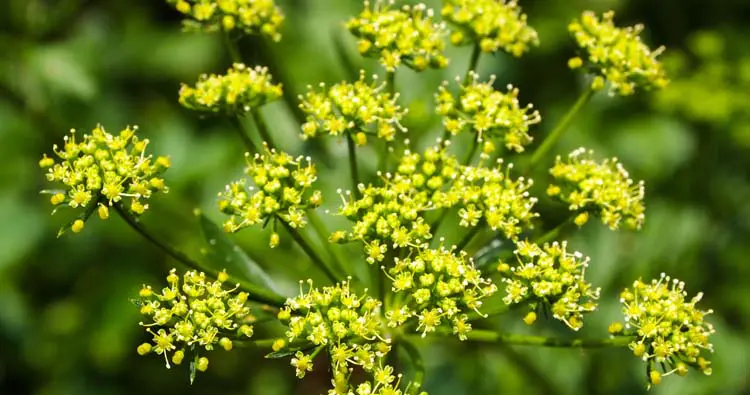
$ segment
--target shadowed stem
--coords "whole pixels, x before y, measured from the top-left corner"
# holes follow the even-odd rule
[[[298,245],[300,246],[313,262],[316,265],[324,272],[331,282],[335,283],[339,282],[339,278],[325,262],[315,251],[310,244],[297,229],[293,227],[281,218],[276,218],[285,228]]]
[[[475,43],[472,50],[470,61],[464,80],[464,84],[468,83],[470,76],[471,72],[476,70],[478,65],[479,58],[481,54],[481,49],[478,43]]]
[[[499,343],[511,345],[538,346],[556,348],[596,348],[619,347],[625,347],[635,339],[631,336],[622,336],[599,339],[580,339],[582,338],[570,339],[552,338],[548,337],[516,334],[504,334],[489,330],[475,329],[467,333],[467,341],[490,343]],[[454,336],[450,330],[440,330],[435,332],[447,336]]]
[[[573,219],[575,218],[574,216],[567,219],[558,225],[558,226],[544,234],[537,239],[533,240],[537,244],[543,244],[559,237],[566,230],[573,224]]]
[[[420,388],[422,387],[424,381],[425,369],[423,358],[412,342],[406,339],[400,339],[397,344],[401,346],[408,355],[412,363],[412,366],[414,370],[414,376],[412,382]]]
[[[358,169],[355,143],[351,134],[351,132],[346,132],[347,145],[349,157],[349,162],[350,172],[353,190],[354,197],[358,199],[361,197],[360,192],[358,187],[360,182],[359,181]]]
[[[567,130],[575,116],[591,98],[595,92],[592,88],[588,87],[579,97],[575,103],[560,121],[549,135],[544,139],[542,143],[534,152],[532,156],[526,172],[527,174],[541,162],[558,141],[566,130]]]
[[[458,250],[463,250],[479,232],[480,230],[480,225],[478,224],[472,228],[467,232],[462,240],[456,246]]]
[[[228,52],[233,63],[243,63],[239,50],[236,43],[232,39],[229,32],[223,29],[222,30],[222,38],[224,45]]]
[[[325,225],[315,210],[308,210],[308,218],[310,222],[325,248],[327,253],[334,262],[339,270],[346,273],[346,269],[343,263],[343,259],[342,259],[329,241],[330,232],[326,229]]]
[[[173,258],[191,269],[203,272],[208,276],[217,279],[219,272],[191,259],[185,254],[159,239],[144,227],[119,204],[113,206],[121,218],[133,229],[151,243]],[[232,280],[236,280],[240,288],[249,294],[249,299],[279,307],[284,305],[286,298],[271,291],[232,277]]]
[[[251,113],[254,121],[258,130],[259,134],[268,146],[269,149],[275,149],[277,148],[269,132],[267,125],[264,120],[258,109],[254,109]]]
[[[258,152],[257,148],[247,133],[239,118],[234,116],[229,116],[229,121],[237,132],[243,143],[247,152],[254,153]]]
[[[394,96],[396,91],[395,80],[395,70],[393,71],[387,71],[386,74],[386,79],[387,91],[391,96],[392,97]]]

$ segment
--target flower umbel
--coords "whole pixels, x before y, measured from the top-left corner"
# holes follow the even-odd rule
[[[402,64],[417,71],[422,71],[429,67],[440,68],[447,66],[448,60],[443,53],[445,45],[442,38],[445,33],[445,25],[433,22],[433,10],[429,9],[423,4],[411,6],[406,5],[398,9],[391,9],[392,0],[375,0],[374,6],[368,1],[364,1],[364,10],[356,17],[347,22],[346,27],[358,39],[357,48],[362,56],[377,58],[387,71],[394,71]]]
[[[527,25],[527,18],[516,1],[496,0],[445,0],[441,13],[443,17],[450,25],[454,27],[450,37],[452,43],[456,45],[476,44],[484,52],[492,53],[500,49],[517,57],[529,50],[531,46],[537,46],[539,42],[537,32],[531,27]]]
[[[605,82],[611,84],[610,93],[626,96],[634,93],[637,88],[648,90],[662,88],[666,86],[668,82],[663,65],[655,58],[664,51],[664,46],[653,50],[642,42],[639,35],[643,29],[643,25],[639,25],[623,28],[616,27],[613,22],[614,12],[610,11],[603,14],[600,20],[595,13],[586,10],[580,18],[573,21],[568,28],[581,51],[583,59],[579,57],[572,58],[569,62],[570,68],[578,68],[584,65],[596,76],[593,81],[591,87],[598,90],[604,88]]]
[[[483,141],[484,136],[490,139],[502,139],[507,149],[517,152],[524,152],[525,146],[530,145],[533,139],[528,133],[530,126],[541,122],[541,117],[538,111],[534,110],[532,104],[523,107],[519,104],[518,97],[519,91],[511,85],[507,85],[507,92],[503,93],[494,89],[495,75],[491,76],[488,82],[479,82],[478,73],[470,72],[469,77],[460,87],[460,94],[455,96],[448,91],[446,82],[441,85],[435,97],[437,103],[436,112],[443,117],[443,124],[446,130],[454,136],[464,131],[476,133],[478,141]]]
[[[581,210],[598,212],[601,217],[602,222],[613,230],[617,229],[622,225],[629,229],[640,229],[645,219],[645,208],[643,202],[645,191],[644,181],[636,183],[630,178],[628,173],[616,158],[606,159],[601,163],[592,160],[593,151],[580,148],[568,154],[568,162],[563,162],[559,155],[556,159],[555,165],[549,171],[559,184],[550,184],[547,193],[551,196],[557,196],[564,202],[569,204],[569,209],[574,211]],[[576,224],[581,226],[587,221],[587,215],[577,217]]]
[[[311,86],[305,95],[300,97],[301,102],[300,107],[307,116],[307,120],[302,126],[302,138],[312,138],[324,133],[336,136],[345,133],[356,133],[358,137],[354,139],[361,145],[367,141],[367,136],[374,136],[389,142],[394,140],[397,131],[407,131],[399,122],[407,111],[397,104],[398,94],[392,95],[386,91],[385,84],[370,83],[366,82],[365,73],[361,70],[359,80],[353,83],[343,82],[334,85],[327,90],[325,84],[320,84],[321,91],[315,91]]]
[[[228,351],[232,349],[233,344],[231,338],[250,338],[253,334],[253,328],[250,324],[250,308],[247,304],[248,294],[244,292],[235,292],[237,288],[225,288],[228,277],[225,272],[221,272],[216,281],[209,281],[203,272],[189,271],[184,274],[181,281],[174,268],[166,278],[168,286],[159,292],[155,291],[149,286],[144,286],[140,292],[140,313],[151,321],[140,323],[153,338],[151,343],[143,343],[138,348],[138,353],[144,355],[153,352],[164,357],[168,369],[171,362],[176,365],[181,364],[187,353],[193,353],[197,371],[205,371],[208,366],[208,358],[200,356],[200,348],[210,352],[217,345]]]
[[[282,12],[275,4],[273,0],[168,0],[177,10],[189,18],[183,22],[186,29],[193,30],[214,31],[218,30],[231,31],[240,31],[246,34],[255,35],[263,35],[277,41],[281,40],[280,26],[284,19]]]
[[[498,269],[506,286],[506,295],[503,299],[507,305],[528,302],[532,313],[539,307],[549,307],[555,319],[562,321],[573,330],[579,330],[583,325],[583,314],[595,310],[600,291],[585,280],[585,271],[588,266],[589,259],[578,252],[568,253],[566,242],[540,245],[525,241],[519,241],[514,252],[518,264],[499,262]],[[524,318],[529,323],[533,323],[535,315]]]
[[[662,273],[661,277],[648,283],[638,280],[633,283],[632,287],[624,290],[620,296],[625,318],[625,325],[622,334],[637,337],[629,346],[633,353],[647,363],[650,384],[658,384],[662,377],[674,373],[682,376],[687,375],[689,365],[707,375],[712,373],[709,361],[703,356],[705,351],[713,353],[713,347],[708,338],[715,332],[712,325],[704,321],[705,316],[712,313],[712,310],[698,310],[695,305],[702,299],[703,294],[699,293],[691,299],[687,300],[687,293],[684,289],[685,284]]]
[[[72,129],[70,135],[64,137],[64,145],[61,150],[57,145],[52,146],[57,159],[45,155],[39,163],[41,167],[47,169],[46,180],[62,185],[63,189],[43,191],[52,195],[50,202],[58,208],[63,206],[85,210],[70,226],[72,230],[77,233],[83,229],[85,220],[97,209],[100,219],[109,218],[109,208],[114,204],[120,204],[131,213],[137,215],[143,214],[150,206],[144,202],[156,192],[169,192],[161,175],[170,165],[169,158],[160,156],[153,160],[152,156],[145,154],[149,139],[139,139],[135,134],[138,127],[127,127],[117,135],[108,134],[102,126],[98,126],[89,134],[84,134],[80,140],[76,142],[76,132]]]
[[[293,228],[301,228],[306,225],[305,212],[308,208],[317,208],[322,202],[322,195],[320,191],[312,190],[312,184],[318,179],[315,167],[308,158],[299,157],[295,158],[284,152],[269,150],[266,145],[264,152],[251,156],[247,154],[246,178],[233,182],[227,186],[224,192],[220,192],[218,203],[220,211],[231,216],[224,223],[224,231],[235,232],[246,227],[279,219],[283,221]],[[271,235],[271,245],[278,244],[278,236]],[[254,186],[248,185],[251,180]]]
[[[202,74],[194,87],[184,84],[183,83],[179,91],[179,103],[188,109],[205,112],[222,113],[232,115],[240,115],[256,109],[281,97],[283,92],[281,84],[274,84],[266,67],[249,68],[242,63],[235,63],[224,75]]]

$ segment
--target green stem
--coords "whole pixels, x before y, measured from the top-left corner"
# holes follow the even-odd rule
[[[476,136],[473,140],[472,146],[464,160],[464,165],[468,167],[477,151],[479,146],[479,140]]]
[[[218,278],[219,272],[191,259],[185,254],[166,243],[160,240],[144,227],[119,204],[115,204],[114,208],[123,220],[132,228],[143,237],[168,255],[190,268],[204,273],[213,278]],[[245,291],[249,294],[249,299],[279,307],[284,305],[286,298],[271,291],[243,281],[238,280],[239,288]]]
[[[481,227],[480,227],[478,223],[477,226],[475,226],[468,231],[464,237],[457,245],[457,249],[459,250],[463,250],[479,232]]]
[[[357,160],[356,153],[356,148],[355,143],[352,136],[350,132],[346,132],[347,145],[348,149],[349,157],[349,164],[352,184],[354,197],[358,199],[361,197],[359,189],[359,180]]]
[[[470,75],[472,71],[476,71],[478,64],[479,58],[481,54],[481,49],[478,43],[475,44],[472,50],[470,61],[464,80],[464,84],[468,83],[470,79]]]
[[[308,210],[308,218],[313,228],[323,244],[326,251],[334,262],[339,270],[346,273],[346,268],[344,267],[343,260],[332,246],[332,243],[328,240],[330,233],[326,228],[322,220],[315,210]]]
[[[322,270],[333,283],[335,283],[339,281],[338,277],[320,257],[315,251],[309,243],[297,229],[293,227],[281,218],[277,218],[282,224],[295,241],[318,267]]]
[[[269,132],[267,125],[264,120],[258,109],[253,109],[255,110],[251,111],[252,117],[255,124],[261,137],[268,146],[269,149],[276,149],[276,146]]]
[[[386,83],[388,91],[392,98],[394,96],[396,91],[395,82],[395,71],[387,71],[386,74]]]
[[[541,336],[536,336],[516,334],[502,334],[494,331],[486,330],[476,329],[467,333],[467,340],[471,341],[489,343],[500,343],[512,345],[520,345],[537,346],[557,348],[594,348],[617,347],[624,347],[633,341],[633,337],[624,336],[601,339],[566,339],[552,338]],[[450,335],[450,332],[445,333]]]
[[[534,243],[539,244],[543,244],[558,238],[573,222],[572,221],[574,217],[570,217],[553,229],[552,229],[538,238],[534,240]]]
[[[229,32],[223,29],[222,30],[222,37],[224,45],[228,52],[233,63],[243,63],[239,50],[235,42],[231,38]]]
[[[591,98],[595,91],[589,87],[582,93],[574,104],[552,131],[544,140],[541,145],[537,148],[533,154],[529,165],[526,171],[527,173],[539,164],[558,141],[569,126],[576,115]]]
[[[240,120],[241,119],[237,117],[231,116],[230,115],[229,120],[232,125],[237,132],[243,143],[247,152],[254,153],[258,152],[257,148],[247,133]]]
[[[490,310],[485,311],[481,311],[481,314],[474,312],[469,315],[469,321],[475,321],[503,314],[511,310],[509,306],[503,302],[503,303],[497,306]]]
[[[418,389],[422,387],[424,381],[425,369],[423,358],[413,343],[406,339],[402,339],[398,343],[404,350],[408,354],[410,359],[411,359],[414,370],[414,376],[412,382],[416,387]]]
[[[433,240],[434,240],[438,239],[435,237],[437,231],[442,223],[448,215],[450,210],[450,208],[446,207],[447,208],[442,208],[442,211],[440,215],[430,226],[430,231],[433,236]]]

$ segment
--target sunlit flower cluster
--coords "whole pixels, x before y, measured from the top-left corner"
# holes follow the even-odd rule
[[[135,135],[137,127],[127,127],[117,135],[108,134],[102,126],[98,126],[89,134],[84,134],[77,142],[75,130],[65,137],[62,149],[55,144],[53,148],[56,158],[45,156],[39,161],[40,168],[47,169],[46,180],[60,185],[62,189],[46,190],[42,192],[51,194],[50,202],[57,208],[68,207],[84,211],[70,226],[71,230],[77,233],[83,229],[85,220],[97,209],[100,218],[105,219],[109,218],[109,207],[117,203],[131,213],[137,215],[143,214],[149,206],[146,202],[155,192],[168,192],[164,179],[159,176],[170,166],[169,158],[160,156],[154,160],[151,155],[145,154],[149,139],[140,139]]]
[[[279,30],[284,18],[282,13],[273,0],[168,0],[177,10],[189,18],[184,21],[185,28],[192,30],[213,31],[219,30],[228,31],[240,31],[246,34],[266,36],[277,42],[282,38]]]
[[[539,215],[532,210],[537,200],[528,193],[532,185],[532,180],[521,177],[514,179],[509,176],[513,165],[503,166],[503,160],[497,159],[495,167],[486,167],[481,162],[476,166],[466,166],[462,168],[461,176],[455,181],[452,187],[456,194],[460,194],[459,209],[458,213],[460,221],[459,225],[465,227],[475,227],[485,223],[492,230],[500,230],[508,239],[515,239],[522,231],[531,227],[531,220]]]
[[[610,92],[625,96],[635,93],[636,88],[649,90],[663,88],[668,82],[663,65],[655,58],[665,49],[662,47],[652,50],[642,42],[639,35],[643,29],[643,25],[639,25],[623,28],[616,27],[613,22],[614,12],[610,11],[603,14],[601,18],[591,11],[585,11],[580,18],[573,21],[568,28],[582,52],[581,57],[575,57],[569,60],[569,66],[574,69],[585,65],[589,71],[596,75],[591,86],[596,90],[604,88],[605,82],[610,84]]]
[[[530,144],[533,139],[528,133],[530,126],[541,122],[541,117],[538,111],[534,110],[532,104],[522,107],[519,103],[518,98],[519,90],[509,84],[506,93],[494,89],[495,76],[492,76],[488,82],[479,82],[479,77],[477,73],[471,72],[468,79],[460,87],[461,92],[457,96],[452,94],[447,88],[447,82],[443,83],[435,96],[437,104],[435,112],[444,117],[443,122],[444,128],[454,136],[466,130],[475,133],[480,142],[485,137],[492,139],[499,139],[503,141],[507,149],[517,152],[523,152],[526,146]]]
[[[484,52],[490,53],[501,50],[518,57],[529,50],[531,46],[539,45],[538,33],[531,27],[527,25],[527,18],[515,0],[445,0],[441,13],[444,19],[454,27],[450,37],[452,43],[456,45],[475,44]]]
[[[424,249],[412,251],[413,256],[400,259],[396,258],[392,267],[382,267],[392,282],[392,289],[396,295],[403,295],[396,300],[402,301],[385,313],[390,327],[399,327],[412,318],[417,318],[417,332],[421,332],[423,336],[444,324],[450,325],[459,339],[466,340],[466,334],[472,329],[466,313],[473,312],[480,313],[483,299],[492,295],[497,291],[497,287],[488,279],[482,278],[480,271],[475,268],[470,258],[463,252],[456,253],[443,247],[439,249]]]
[[[338,235],[334,241],[362,241],[365,245],[366,260],[370,263],[381,262],[388,251],[398,248],[406,248],[419,246],[432,238],[430,226],[423,217],[425,211],[436,208],[448,207],[458,201],[460,195],[447,189],[460,171],[460,166],[455,158],[446,152],[444,148],[429,148],[423,155],[406,151],[401,160],[396,173],[382,175],[382,186],[369,185],[360,187],[361,199],[344,198],[340,213],[354,223],[351,231],[342,235]]]
[[[316,91],[311,86],[305,95],[300,97],[300,107],[307,116],[307,120],[302,126],[302,138],[312,138],[324,133],[336,136],[345,133],[352,133],[357,143],[362,146],[366,142],[369,135],[389,142],[394,140],[397,131],[407,131],[400,123],[402,117],[406,114],[406,110],[397,104],[398,94],[392,95],[386,91],[385,84],[367,83],[364,71],[361,70],[359,80],[353,83],[343,82],[334,85],[327,90],[325,84],[320,83],[320,91]]]
[[[448,60],[443,53],[445,45],[442,38],[446,33],[445,25],[432,21],[433,11],[422,4],[411,6],[405,5],[398,9],[391,8],[393,0],[375,0],[374,6],[367,0],[364,3],[364,8],[360,15],[348,21],[345,27],[358,39],[357,46],[358,50],[363,56],[377,58],[387,71],[394,71],[402,64],[415,70],[422,71],[429,67],[436,68],[443,68],[448,64]]]
[[[305,211],[309,208],[317,208],[322,202],[322,195],[320,191],[311,189],[317,178],[316,170],[309,158],[297,157],[265,147],[264,153],[251,156],[247,154],[246,177],[227,185],[224,192],[219,193],[219,210],[231,216],[223,224],[225,232],[235,232],[246,227],[279,219],[294,229],[306,226]],[[278,237],[275,232],[271,237],[271,247],[278,245]]]
[[[274,84],[266,67],[260,67],[250,68],[240,63],[235,63],[224,75],[206,74],[201,75],[194,87],[182,83],[179,93],[179,103],[190,110],[238,115],[254,110],[281,97],[283,92],[280,84]]]
[[[704,321],[705,316],[712,313],[712,310],[700,310],[696,306],[704,294],[700,293],[688,300],[684,282],[669,277],[662,273],[661,277],[648,283],[638,280],[633,283],[632,287],[624,290],[620,296],[625,318],[625,326],[617,325],[616,329],[622,328],[621,335],[636,336],[630,347],[634,354],[648,364],[649,380],[651,384],[659,384],[661,377],[675,373],[681,376],[687,375],[689,366],[697,369],[707,375],[712,373],[710,362],[702,355],[713,352],[713,347],[708,338],[715,332],[712,325]]]
[[[557,157],[555,164],[549,171],[558,183],[550,185],[546,192],[551,196],[556,196],[569,205],[571,211],[585,210],[575,221],[580,226],[586,222],[589,210],[599,214],[603,223],[614,230],[623,225],[629,229],[640,229],[645,219],[645,208],[643,202],[645,189],[643,181],[636,183],[630,178],[628,173],[616,158],[608,159],[598,163],[592,159],[593,153],[581,147],[569,154],[567,162],[563,162],[560,156]]]
[[[140,313],[150,321],[140,323],[153,338],[150,342],[143,343],[136,349],[141,356],[152,352],[165,358],[167,369],[173,364],[180,365],[184,360],[191,361],[191,370],[204,371],[208,368],[208,359],[200,354],[200,348],[210,352],[217,345],[228,351],[233,348],[232,338],[250,338],[253,334],[253,326],[249,324],[250,318],[250,308],[247,304],[248,294],[244,292],[236,292],[237,287],[227,288],[228,275],[221,271],[214,282],[207,279],[204,272],[188,271],[180,278],[176,273],[176,269],[172,269],[166,279],[168,285],[160,291],[155,291],[149,286],[144,286],[140,292]]]
[[[594,311],[597,306],[596,301],[599,297],[600,290],[591,286],[584,278],[589,259],[578,252],[568,253],[567,242],[547,244],[541,247],[537,244],[519,240],[514,251],[516,262],[499,262],[498,269],[505,283],[506,294],[503,300],[508,305],[528,303],[531,311],[524,320],[529,324],[533,323],[536,317],[535,309],[541,308],[549,308],[554,318],[563,322],[573,330],[579,330],[583,325],[583,314]]]

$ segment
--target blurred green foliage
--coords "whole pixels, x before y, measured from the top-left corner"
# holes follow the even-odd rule
[[[216,352],[211,369],[190,387],[184,370],[165,370],[159,358],[139,358],[134,349],[144,338],[132,300],[142,283],[157,283],[174,263],[117,220],[91,222],[80,236],[56,238],[57,229],[68,221],[62,214],[50,218],[47,197],[37,194],[44,181],[36,162],[71,128],[89,130],[99,123],[114,129],[137,123],[153,144],[153,152],[172,155],[173,167],[167,175],[171,193],[155,198],[144,223],[195,256],[205,249],[195,208],[217,219],[215,193],[242,171],[242,149],[228,123],[187,113],[176,103],[179,83],[194,81],[199,73],[223,71],[230,62],[217,35],[180,32],[180,15],[159,0],[5,0],[0,3],[0,218],[0,394],[153,394],[176,393],[273,394],[320,392],[329,382],[322,370],[301,383],[285,360],[263,360],[261,350],[241,349],[231,353]],[[667,380],[651,392],[655,394],[741,394],[750,392],[750,264],[750,120],[747,109],[750,102],[750,31],[746,30],[750,4],[732,0],[714,1],[529,0],[521,2],[542,43],[519,61],[504,55],[482,58],[480,72],[498,74],[498,83],[519,86],[523,102],[534,102],[544,118],[536,133],[547,134],[584,85],[565,65],[573,50],[565,25],[583,9],[616,10],[621,23],[645,22],[648,43],[668,46],[665,58],[672,71],[673,84],[658,95],[640,94],[627,99],[596,96],[555,150],[563,154],[581,145],[620,158],[636,179],[646,179],[646,225],[639,233],[612,233],[594,220],[571,240],[571,246],[591,256],[590,281],[603,288],[600,311],[588,318],[582,335],[602,336],[608,323],[619,318],[617,292],[641,275],[647,280],[663,271],[686,281],[689,294],[705,291],[703,306],[717,311],[711,318],[717,327],[713,375]],[[628,394],[644,392],[642,364],[626,350],[568,350],[466,345],[451,342],[422,344],[428,371],[426,388],[431,394],[496,393],[563,394]],[[357,0],[288,0],[279,2],[287,16],[278,45],[247,39],[239,43],[247,63],[267,65],[293,98],[308,84],[351,79],[356,68],[377,69],[376,61],[359,59],[342,23],[362,6]],[[442,80],[464,72],[469,56],[467,48],[449,51],[452,61],[447,70],[399,74],[397,82],[411,110],[408,122],[416,141],[430,141],[438,134],[439,122],[432,114],[433,92]],[[250,257],[263,264],[285,294],[294,294],[295,273],[309,269],[309,263],[287,242],[270,251],[259,231],[248,230],[234,237]],[[316,149],[299,141],[294,108],[278,101],[263,110],[281,146],[298,154]],[[347,176],[344,144],[331,140],[320,187],[330,195]],[[513,315],[495,319],[491,325],[512,332],[564,333],[553,325],[527,327]],[[375,168],[375,151],[364,151],[363,167]],[[324,207],[335,210],[337,203],[330,196]]]

